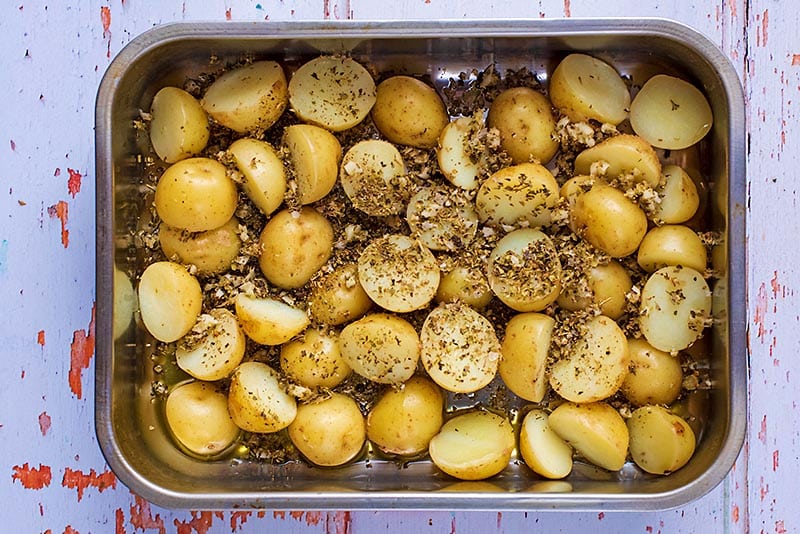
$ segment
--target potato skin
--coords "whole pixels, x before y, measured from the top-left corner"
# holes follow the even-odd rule
[[[318,402],[303,404],[298,407],[297,416],[288,428],[289,438],[310,463],[322,466],[335,466],[342,465],[352,460],[362,451],[366,438],[366,424],[358,406],[352,398],[340,393],[333,393],[328,399]]]
[[[225,272],[239,253],[242,243],[238,234],[239,222],[235,217],[218,228],[198,233],[193,233],[178,229],[162,223],[159,229],[159,241],[163,251],[167,257],[186,265],[190,264],[196,266],[198,275],[211,275]]]
[[[394,143],[422,148],[431,148],[436,146],[440,135],[449,120],[444,104],[434,88],[415,78],[407,76],[393,76],[380,83],[377,87],[377,98],[371,113],[376,126],[385,137]]]
[[[240,431],[228,413],[226,396],[212,382],[192,381],[178,386],[169,393],[165,405],[165,416],[169,427],[176,440],[193,454],[212,457],[224,452],[239,436]]]
[[[553,137],[556,125],[550,102],[546,96],[527,87],[518,87],[503,91],[491,104],[487,118],[487,126],[500,130],[501,148],[505,150],[515,164],[526,163],[532,160],[545,164],[551,160],[557,151],[559,146]]]

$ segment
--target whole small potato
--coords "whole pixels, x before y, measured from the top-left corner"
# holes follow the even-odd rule
[[[417,240],[401,234],[393,234],[372,241],[364,250],[358,260],[358,278],[365,291],[374,302],[385,309],[399,313],[404,313],[423,308],[433,299],[440,281],[440,271],[437,260],[430,250]]]
[[[280,65],[273,61],[260,61],[228,71],[215,80],[206,92],[201,102],[202,106],[212,118],[224,126],[240,133],[255,133],[262,132],[274,124],[284,111],[288,103],[288,89],[286,77]]]
[[[696,442],[694,433],[690,425],[680,417],[659,406],[644,406],[634,411],[627,424],[630,436],[630,450],[633,461],[641,468],[648,473],[664,475],[676,471],[685,465],[691,458],[695,450]]]
[[[550,427],[548,423],[548,416],[543,410],[533,409],[524,416],[520,431],[519,446],[522,457],[526,464],[536,473],[550,479],[558,479],[566,477],[571,471],[573,466],[573,452],[572,447],[557,435]]]
[[[501,354],[501,346],[492,325],[487,319],[467,305],[459,301],[440,304],[429,313],[424,322],[420,333],[421,349],[421,360],[429,376],[440,386],[449,391],[460,393],[471,393],[489,384],[496,374]]]
[[[591,118],[602,123],[619,124],[627,117],[631,99],[629,90],[623,79],[612,66],[597,58],[584,54],[570,54],[562,60],[551,75],[549,86],[549,93],[553,104],[573,121],[586,121]]]
[[[680,359],[653,347],[645,339],[629,339],[628,344],[630,356],[630,369],[620,389],[624,396],[634,405],[641,406],[648,404],[672,404],[678,397],[681,390],[683,375]]]
[[[251,138],[243,138],[233,142],[227,150],[244,178],[243,189],[252,202],[266,215],[273,213],[283,202],[287,187],[284,165],[275,149],[267,142]]]
[[[629,351],[626,337],[620,327],[611,319],[599,314],[586,322],[584,334],[576,340],[571,350],[567,356],[555,362],[551,367],[550,384],[559,395],[568,400],[577,403],[590,403],[605,399],[615,394],[622,384],[628,372],[629,358]]]
[[[288,433],[292,442],[308,461],[319,466],[339,466],[351,461],[362,451],[366,438],[366,426],[364,418],[357,404],[352,398],[340,393],[332,393],[330,397],[321,401],[299,405],[295,420],[288,426]]]
[[[152,119],[150,123],[150,137],[153,148],[158,156],[167,163],[173,163],[185,158],[198,155],[205,148],[210,136],[210,131],[207,115],[198,101],[190,93],[175,87],[164,87],[156,93],[152,102],[150,112]]]
[[[178,386],[170,391],[165,404],[165,417],[170,430],[177,441],[190,452],[202,456],[216,456],[228,449],[239,436],[240,430],[229,415],[226,395],[217,389],[216,385],[207,382],[193,381]]]
[[[696,232],[686,226],[680,225],[665,225],[651,229],[645,236],[639,247],[637,259],[639,265],[647,272],[652,272],[662,267],[680,265],[692,268],[700,272],[705,272],[707,264],[707,249]]]
[[[342,158],[342,148],[335,136],[328,131],[318,126],[306,124],[297,124],[285,128],[282,140],[282,144],[288,152],[296,183],[298,200],[302,204],[310,204],[323,198],[332,190],[337,180],[339,171],[339,164]]]
[[[392,144],[382,140],[371,139],[359,142],[349,149],[343,157],[339,175],[343,190],[356,209],[372,216],[386,216],[399,214],[407,204],[413,193],[411,183],[406,175],[405,163],[398,149]]]
[[[559,145],[554,136],[556,125],[551,103],[545,95],[526,87],[517,87],[502,91],[490,106],[487,118],[487,125],[500,131],[501,147],[511,158],[514,163],[526,163],[534,160],[543,164],[548,163],[558,150]]]
[[[376,100],[371,113],[375,125],[384,137],[393,143],[423,148],[431,148],[435,146],[442,131],[449,122],[449,118],[443,102],[434,88],[417,79],[407,76],[393,76],[378,84]]]
[[[281,370],[292,379],[309,388],[315,388],[319,387],[332,388],[338,385],[348,377],[351,371],[350,367],[342,356],[339,341],[339,336],[335,333],[313,328],[307,330],[301,339],[294,340],[282,345],[280,353],[280,362]]]
[[[415,371],[420,357],[420,339],[414,327],[406,320],[394,315],[375,312],[349,324],[342,331],[340,337],[340,346],[342,357],[353,371],[372,381],[387,384],[400,384],[411,378]]]
[[[625,421],[614,408],[603,402],[580,404],[566,402],[554,409],[548,420],[550,427],[558,436],[569,444],[582,456],[595,465],[610,471],[617,471],[623,467],[627,456],[629,443],[629,433]]]
[[[588,175],[592,174],[592,165],[598,162],[603,162],[607,165],[605,176],[613,178],[623,174],[629,173],[639,180],[645,182],[653,187],[657,187],[661,179],[661,164],[657,154],[651,145],[640,137],[628,134],[622,134],[608,138],[578,154],[575,160],[575,174],[581,174]]]
[[[298,288],[306,284],[329,259],[333,250],[333,230],[327,219],[313,208],[305,207],[298,212],[286,209],[273,216],[264,227],[259,240],[262,250],[259,260],[259,264],[264,275],[274,285],[286,289]]]
[[[281,345],[305,330],[311,321],[303,310],[293,307],[279,300],[268,298],[260,298],[240,292],[234,299],[236,314],[242,328],[249,338],[262,345]]]
[[[360,284],[358,277],[358,268],[356,264],[346,264],[312,281],[310,292],[307,302],[309,315],[316,322],[329,325],[339,325],[362,316],[373,306],[373,302]]]
[[[480,186],[475,201],[476,210],[481,221],[491,225],[527,223],[532,227],[548,225],[551,221],[552,211],[559,199],[559,186],[551,172],[544,166],[533,163],[523,163],[501,169],[493,174]]]
[[[553,242],[547,235],[537,229],[519,229],[511,232],[502,238],[491,252],[487,269],[489,286],[498,298],[508,306],[517,311],[525,312],[542,310],[557,299],[561,289],[561,264]]]
[[[532,402],[541,402],[547,390],[546,365],[552,334],[555,323],[554,319],[541,313],[530,312],[516,315],[507,322],[501,348],[502,359],[499,364],[498,372],[508,388],[519,397]]]
[[[187,265],[194,265],[197,269],[197,275],[207,275],[220,274],[228,270],[240,251],[242,242],[239,236],[239,221],[233,216],[229,221],[218,228],[197,233],[190,232],[172,227],[164,223],[159,226],[159,241],[163,252],[169,259]]]
[[[252,361],[240,364],[231,376],[228,398],[228,410],[236,425],[249,432],[260,433],[276,432],[288,426],[294,419],[297,413],[296,400],[284,390],[277,372],[264,363]]]
[[[455,416],[443,425],[440,432],[430,441],[429,448],[431,459],[436,466],[448,475],[464,480],[479,480],[491,477],[497,474],[507,466],[515,446],[514,429],[508,420],[494,413],[483,411],[474,411]]]
[[[141,277],[138,288],[139,307],[142,321],[150,334],[160,341],[169,342],[178,340],[191,330],[201,312],[202,300],[202,292],[199,282],[182,265],[171,262],[156,262],[147,267]]]
[[[700,199],[696,184],[686,171],[676,165],[665,165],[662,170],[664,181],[659,190],[661,201],[656,207],[653,219],[668,224],[676,224],[683,223],[691,219],[697,211],[700,203]]]
[[[440,389],[428,379],[414,375],[399,388],[390,389],[382,395],[370,411],[367,418],[367,437],[384,453],[403,456],[415,456],[426,452],[430,441],[440,430],[443,423],[444,397]]]
[[[615,258],[627,256],[636,251],[645,235],[648,227],[646,215],[641,209],[616,188],[600,183],[595,183],[589,191],[578,196],[569,212],[569,219],[572,230],[596,248]]]
[[[225,378],[238,366],[244,356],[246,345],[246,338],[238,323],[236,316],[230,311],[224,308],[215,308],[208,313],[201,315],[192,330],[190,335],[184,337],[175,352],[176,362],[178,366],[196,379],[208,381],[213,381]]]
[[[442,275],[436,293],[435,300],[440,303],[458,300],[478,310],[485,308],[491,300],[493,295],[485,274],[481,269],[473,266],[459,265]]]
[[[599,265],[591,268],[586,275],[586,279],[591,295],[577,295],[565,288],[559,296],[557,301],[560,307],[572,311],[584,309],[593,304],[599,307],[602,314],[616,320],[620,318],[626,311],[627,301],[626,295],[631,290],[633,283],[627,270],[617,260],[611,260],[607,264]]]
[[[219,228],[231,219],[236,208],[238,197],[236,186],[227,174],[226,168],[220,163],[208,158],[189,158],[174,163],[163,173],[157,184],[155,194],[155,208],[161,220],[171,226],[192,232],[200,232]]]

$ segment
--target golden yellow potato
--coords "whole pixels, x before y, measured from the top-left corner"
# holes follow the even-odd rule
[[[292,76],[288,87],[289,99],[292,109],[301,120],[314,124],[335,132],[346,130],[362,122],[375,104],[376,92],[374,81],[368,71],[353,58],[341,56],[323,56],[310,60],[299,68]]]
[[[252,361],[240,364],[231,376],[228,398],[228,409],[233,420],[240,428],[249,432],[262,433],[276,432],[288,426],[294,419],[297,413],[296,399],[287,393],[281,384],[279,374],[265,363]]]
[[[147,267],[141,276],[138,289],[139,306],[141,318],[148,332],[160,341],[167,342],[177,341],[191,330],[201,312],[202,300],[202,291],[199,283],[182,265],[171,262],[156,262]]]
[[[342,153],[341,145],[335,136],[328,131],[318,126],[305,124],[289,125],[284,131],[282,143],[288,153],[297,186],[297,194],[300,204],[310,204],[323,198],[332,190],[337,181]]]
[[[266,215],[273,213],[283,202],[287,187],[285,170],[282,162],[275,149],[267,142],[251,138],[242,138],[232,143],[227,150],[244,178],[243,189],[252,202]]]
[[[473,201],[463,190],[442,186],[430,186],[421,188],[410,200],[406,212],[406,220],[413,234],[428,248],[432,250],[461,250],[473,240],[477,232],[478,226],[478,216],[475,211]]]
[[[679,225],[664,225],[650,230],[645,236],[640,244],[637,259],[640,266],[647,272],[652,272],[662,267],[680,265],[692,268],[702,273],[706,270],[708,252],[698,234],[687,226]]]
[[[572,311],[584,309],[593,304],[598,306],[602,314],[616,320],[620,318],[625,312],[627,303],[626,294],[631,290],[633,283],[627,270],[616,260],[611,260],[609,263],[592,267],[587,274],[587,281],[591,295],[577,295],[565,288],[559,296],[557,301],[560,307]]]
[[[415,456],[426,452],[430,441],[440,430],[443,423],[444,396],[439,388],[428,379],[415,375],[398,388],[390,389],[383,394],[370,411],[367,418],[367,437],[384,453],[403,456]]]
[[[526,87],[517,87],[502,91],[491,104],[487,117],[487,126],[500,130],[501,148],[506,151],[515,164],[535,161],[545,164],[551,160],[557,151],[559,146],[554,137],[556,123],[551,107],[551,103],[545,95]]]
[[[280,65],[273,61],[259,61],[243,67],[228,71],[215,80],[204,95],[201,104],[212,118],[221,124],[239,133],[255,133],[262,132],[274,124],[286,108],[288,101],[288,90],[286,77]]]
[[[288,433],[292,442],[308,461],[319,466],[335,466],[342,465],[356,458],[362,451],[366,438],[366,426],[364,418],[357,404],[352,398],[340,393],[333,393],[330,397],[321,401],[299,405],[295,420],[288,426]]]
[[[210,132],[207,115],[198,101],[190,93],[175,87],[164,87],[156,93],[151,104],[150,141],[158,157],[167,163],[173,163],[185,158],[195,156],[202,152],[209,140]]]
[[[558,479],[566,477],[572,471],[573,461],[573,452],[572,447],[557,435],[550,427],[548,423],[549,416],[543,411],[538,409],[533,409],[524,416],[520,430],[519,447],[523,460],[535,473],[550,479]]]
[[[629,372],[620,388],[624,396],[634,405],[641,406],[648,404],[672,404],[678,397],[681,390],[683,375],[680,359],[653,347],[644,339],[629,339],[628,344],[630,356],[630,365]]]
[[[620,191],[610,186],[600,183],[595,183],[591,190],[578,196],[569,212],[569,219],[572,230],[596,248],[615,258],[627,256],[636,251],[648,228],[647,219],[643,211]]]
[[[459,300],[472,307],[479,310],[487,306],[491,300],[493,295],[485,274],[482,269],[474,267],[461,265],[455,267],[442,275],[436,292],[435,299],[439,303]]]
[[[385,309],[400,313],[410,312],[425,307],[433,298],[440,282],[440,270],[436,259],[429,249],[417,240],[401,234],[393,234],[372,241],[364,250],[358,260],[358,279],[371,300]]]
[[[606,165],[605,176],[612,178],[629,173],[639,180],[647,182],[650,186],[655,187],[659,185],[661,178],[661,164],[653,147],[640,137],[634,135],[622,134],[607,139],[579,153],[575,160],[575,174],[592,175],[592,165],[598,162],[602,162]]]
[[[667,224],[677,224],[686,222],[694,216],[698,209],[700,201],[698,190],[694,180],[680,167],[676,165],[666,165],[661,169],[665,179],[658,191],[661,199],[654,213],[654,219]]]
[[[678,150],[690,147],[702,139],[710,130],[713,123],[713,115],[710,105],[700,90],[688,82],[672,76],[660,74],[652,77],[644,84],[631,103],[630,112],[630,123],[635,132],[655,147],[673,150]]]
[[[696,442],[694,433],[690,425],[680,417],[659,406],[644,406],[634,411],[627,424],[630,436],[630,450],[633,461],[641,468],[648,473],[664,475],[676,471],[685,465],[691,458],[695,450]]]
[[[533,227],[548,225],[551,221],[552,210],[559,199],[559,186],[552,174],[546,167],[535,163],[524,163],[504,168],[494,173],[480,186],[475,201],[476,210],[481,221],[488,224],[496,225],[503,224],[514,225],[524,221]]]
[[[429,376],[440,386],[449,391],[460,393],[471,393],[489,384],[496,374],[501,354],[501,346],[493,326],[487,319],[464,303],[457,301],[441,304],[429,313],[423,324],[420,334],[421,348],[421,360]]]
[[[469,147],[473,135],[483,127],[483,118],[474,117],[460,117],[447,124],[442,131],[438,140],[437,155],[437,160],[441,171],[450,183],[462,189],[473,190],[479,186],[478,177],[480,170],[479,162],[471,154]]]
[[[515,445],[515,439],[513,427],[507,419],[493,413],[484,411],[474,411],[455,416],[444,424],[439,433],[430,441],[429,448],[431,459],[436,466],[448,475],[464,480],[479,480],[491,477],[497,474],[507,466]]]
[[[561,187],[559,191],[560,197],[566,199],[569,206],[571,207],[576,199],[582,194],[588,191],[598,179],[588,175],[576,175],[565,182]]]
[[[164,172],[157,184],[155,194],[155,205],[157,213],[161,220],[171,226],[192,232],[200,232],[218,228],[230,220],[234,213],[238,200],[238,193],[234,183],[227,174],[226,168],[219,162],[206,158],[189,158],[174,163]]]
[[[554,106],[575,122],[593,119],[603,123],[618,124],[626,119],[631,100],[630,93],[625,82],[613,67],[598,58],[583,54],[570,54],[562,60],[551,75],[549,86],[549,95]]]
[[[415,78],[398,75],[386,79],[377,86],[376,101],[371,113],[375,125],[384,137],[393,143],[423,148],[431,148],[436,146],[440,133],[449,122],[449,118],[443,102],[434,88]]]
[[[212,310],[207,314],[202,314],[188,336],[184,337],[178,345],[175,355],[177,365],[196,379],[207,381],[213,381],[225,378],[240,364],[244,355],[246,346],[246,338],[238,323],[236,316],[230,311],[224,308],[217,308]]]
[[[398,149],[390,143],[380,140],[365,140],[357,143],[347,151],[343,158],[339,175],[343,190],[355,208],[369,215],[376,216],[396,215],[404,209],[412,195],[411,183],[406,175],[405,164]]]
[[[169,392],[165,405],[165,417],[170,430],[177,441],[190,452],[202,456],[216,456],[226,451],[239,436],[240,430],[233,421],[228,412],[226,395],[213,384],[199,381],[194,381],[180,385]]]
[[[516,395],[531,402],[541,402],[548,388],[548,381],[545,374],[548,353],[555,321],[550,317],[540,313],[530,312],[516,315],[507,322],[501,348],[502,359],[500,361],[498,371],[506,386]]]
[[[348,377],[351,370],[341,353],[338,334],[313,328],[306,330],[302,338],[283,344],[280,353],[280,363],[281,369],[285,374],[305,387],[312,388],[322,387],[327,388],[332,388],[338,385]]]
[[[358,268],[356,264],[346,264],[312,281],[310,292],[307,300],[309,316],[316,322],[329,325],[338,325],[363,316],[374,304],[358,280]]]
[[[223,273],[228,270],[240,251],[242,243],[239,234],[239,220],[233,217],[219,228],[196,233],[172,227],[164,223],[159,226],[159,240],[162,250],[168,259],[187,265],[195,265],[198,275],[210,275]]]
[[[372,381],[387,384],[400,384],[412,377],[420,357],[420,338],[412,325],[406,320],[394,315],[375,312],[347,325],[342,331],[340,337],[340,348],[343,359],[353,371]]]
[[[561,264],[553,242],[547,235],[536,229],[520,229],[509,233],[500,240],[490,254],[487,271],[489,284],[492,290],[499,299],[514,310],[523,312],[540,311],[556,300],[561,290]]]
[[[309,318],[303,310],[291,306],[281,301],[270,298],[261,298],[241,293],[235,297],[235,311],[241,327],[249,338],[262,345],[281,345],[305,330],[310,323]]]
[[[658,270],[649,277],[642,290],[639,323],[643,335],[653,347],[671,353],[687,348],[700,338],[711,316],[711,292],[701,273],[689,267],[669,266]]]
[[[272,217],[265,226],[260,237],[262,252],[259,258],[259,265],[265,277],[276,286],[286,289],[298,288],[306,284],[329,259],[333,250],[333,229],[325,217],[313,208],[304,207],[298,213],[288,209],[283,210]]]
[[[602,315],[598,315],[587,321],[585,334],[575,341],[571,351],[567,356],[555,362],[551,368],[550,385],[561,397],[576,403],[590,403],[605,399],[616,393],[628,373],[629,351],[625,334],[613,320]]]
[[[550,415],[548,421],[550,427],[558,436],[569,444],[582,456],[595,465],[610,471],[617,471],[623,467],[628,453],[629,433],[625,421],[614,408],[603,402],[580,404],[567,402],[558,406]]]

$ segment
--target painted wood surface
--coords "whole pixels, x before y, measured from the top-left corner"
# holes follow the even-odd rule
[[[175,532],[179,533],[256,532],[339,533],[400,532],[659,532],[800,532],[800,508],[795,491],[800,477],[799,417],[800,276],[795,266],[800,261],[797,174],[800,162],[796,108],[800,89],[800,18],[793,2],[758,0],[721,0],[702,2],[627,0],[615,2],[520,0],[469,2],[446,0],[397,0],[393,2],[358,0],[214,0],[202,1],[84,0],[72,3],[15,1],[0,5],[0,290],[3,315],[0,326],[0,458],[0,532],[98,533]],[[741,78],[747,99],[748,141],[748,340],[750,363],[749,428],[747,442],[729,477],[707,496],[680,509],[665,512],[611,513],[311,512],[299,510],[213,512],[159,509],[128,491],[107,468],[97,446],[93,424],[94,309],[94,243],[93,106],[98,83],[111,58],[132,38],[155,24],[184,20],[274,20],[550,17],[661,16],[684,22],[704,33],[730,57]]]

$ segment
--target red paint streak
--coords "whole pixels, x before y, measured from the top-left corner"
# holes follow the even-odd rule
[[[126,534],[126,532],[124,524],[125,518],[123,510],[120,508],[115,509],[115,534]]]
[[[777,520],[775,524],[775,530],[776,534],[786,534],[787,531],[786,531],[783,520]]]
[[[456,522],[455,517],[452,517],[451,520],[451,525],[450,534],[456,534]]]
[[[60,168],[56,168],[54,172],[54,177],[56,177],[60,176],[61,172],[61,170]]]
[[[265,517],[266,517],[266,512],[263,510],[259,510],[257,514],[257,518],[262,519]]]
[[[732,518],[734,523],[738,523],[740,518],[740,511],[739,506],[734,504],[732,510]]]
[[[781,293],[782,287],[778,281],[778,275],[777,271],[773,271],[773,276],[770,281],[770,283],[774,299],[777,298],[779,293]]]
[[[765,285],[762,281],[757,293],[754,320],[758,326],[758,332],[757,334],[758,338],[762,340],[766,333],[765,319],[767,308],[767,294]]]
[[[570,0],[564,0],[564,13],[565,17],[570,17],[571,15],[571,9]]]
[[[69,525],[68,525],[65,527],[65,531],[64,529],[63,534],[80,534],[79,531],[78,531],[74,529]]]
[[[130,523],[136,531],[143,530],[158,529],[159,534],[165,534],[166,531],[163,519],[157,514],[153,517],[150,507],[150,503],[138,495],[134,495],[134,503],[130,508]]]
[[[41,517],[45,516],[44,515],[44,508],[42,503],[39,503],[39,512]]]
[[[654,530],[652,526],[646,526],[645,529],[648,533],[652,534]]]
[[[775,450],[772,454],[772,470],[776,472],[779,466],[779,450]]]
[[[109,33],[111,22],[111,14],[110,7],[106,6],[102,6],[100,10],[100,14],[104,35],[105,37]]]
[[[325,534],[352,534],[351,523],[351,515],[349,511],[338,511],[334,513],[328,513],[326,517]]]
[[[496,526],[497,530],[500,530],[501,529],[502,521],[502,512],[497,512]]]
[[[82,175],[77,171],[68,167],[69,178],[68,181],[68,191],[70,195],[74,198],[79,191],[80,193]]]
[[[37,344],[38,344],[43,347],[45,346],[45,332],[44,330],[40,330],[37,334]]]
[[[187,522],[175,519],[174,524],[177,529],[177,534],[190,534],[194,531],[198,534],[207,534],[213,525],[214,514],[209,511],[197,512],[191,511],[192,519]]]
[[[600,512],[599,514],[598,512],[598,520],[603,520],[605,516],[604,512]]]
[[[68,221],[68,204],[64,201],[60,201],[55,205],[48,207],[48,213],[51,218],[58,218],[61,223],[61,241],[64,248],[67,248],[69,244],[69,230],[66,229],[66,225]]]
[[[227,8],[225,14],[226,20],[230,21],[231,19],[232,21],[232,10],[231,8]]]
[[[46,412],[42,412],[38,417],[39,426],[42,436],[45,436],[49,430],[51,426],[51,418]]]
[[[304,512],[300,511],[290,511],[290,517],[295,520],[299,521],[303,518]]]
[[[727,0],[727,5],[730,10],[731,14],[731,18],[736,18],[737,16],[737,4],[735,0]]]
[[[286,515],[286,512],[284,511],[273,511],[273,519],[285,519]]]
[[[233,511],[230,518],[231,532],[235,532],[241,529],[242,527],[252,515],[252,511]]]
[[[27,489],[39,490],[50,485],[52,478],[51,467],[40,464],[38,468],[31,468],[27,462],[21,466],[14,466],[13,469],[12,481],[19,480],[23,487]]]
[[[768,32],[769,18],[768,9],[765,9],[762,16],[762,23],[761,27],[762,39],[762,46],[767,46],[768,36]]]
[[[318,525],[321,521],[323,516],[321,512],[310,511],[305,513],[305,520],[307,525],[312,526]]]
[[[12,138],[10,141],[10,147],[12,151],[15,151],[16,149],[16,144],[14,140]]]
[[[80,470],[73,470],[69,468],[65,468],[65,472],[61,485],[66,488],[73,489],[77,489],[78,503],[82,500],[84,492],[87,488],[92,487],[97,488],[100,493],[109,488],[115,489],[117,482],[115,475],[111,471],[106,470],[98,474],[92,468],[89,473],[85,473]]]
[[[766,444],[767,426],[767,416],[766,413],[763,417],[760,425],[760,429],[758,433],[758,439],[763,443],[761,444]]]
[[[766,496],[768,495],[769,491],[769,485],[764,482],[764,476],[760,477],[759,492],[760,500],[763,502]]]
[[[331,14],[330,7],[330,0],[323,0],[323,18],[326,20],[330,19]]]
[[[791,64],[792,66],[796,66],[800,65],[800,54],[793,54],[792,57]]]
[[[82,399],[82,371],[88,368],[95,349],[95,328],[96,306],[93,302],[90,324],[87,331],[81,330],[74,331],[73,338],[70,350],[70,367],[68,375],[69,386],[72,392],[76,395],[78,399]]]

